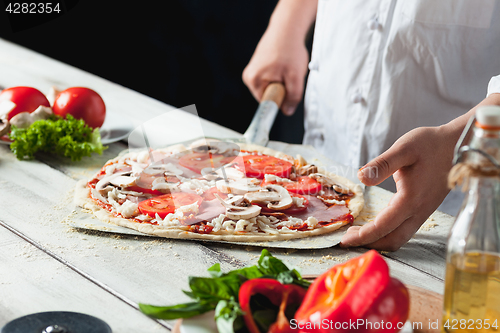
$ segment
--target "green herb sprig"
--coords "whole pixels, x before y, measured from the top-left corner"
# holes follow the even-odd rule
[[[230,271],[226,273],[221,272],[219,262],[208,269],[210,277],[189,277],[189,283],[190,291],[183,292],[195,301],[186,303],[169,306],[158,306],[143,304],[139,304],[140,310],[147,315],[159,319],[171,320],[181,318],[188,318],[214,310],[217,327],[220,333],[233,333],[244,329],[243,313],[238,302],[238,295],[241,285],[249,279],[262,278],[273,278],[284,284],[296,284],[305,288],[309,288],[310,282],[302,279],[299,272],[294,269],[290,270],[281,260],[271,255],[268,250],[264,249],[256,265]]]
[[[13,141],[10,146],[12,151],[19,160],[28,159],[33,159],[36,152],[48,152],[71,158],[72,161],[77,161],[86,156],[90,157],[92,153],[98,153],[100,156],[107,147],[102,146],[99,128],[92,129],[81,119],[76,119],[70,115],[67,115],[66,119],[53,115],[49,119],[36,121],[27,128],[12,127],[9,137]]]

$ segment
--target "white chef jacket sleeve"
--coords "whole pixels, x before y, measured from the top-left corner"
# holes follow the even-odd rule
[[[489,83],[488,88],[487,96],[488,96],[494,93],[500,93],[500,75],[499,75],[492,78],[491,79]]]

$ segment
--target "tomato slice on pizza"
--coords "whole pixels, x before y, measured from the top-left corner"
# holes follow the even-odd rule
[[[263,179],[265,174],[275,175],[279,177],[285,178],[289,177],[292,169],[292,163],[279,158],[273,156],[263,155],[246,155],[235,160],[235,167],[239,170],[245,173],[246,176],[254,178]]]
[[[177,208],[195,203],[199,206],[203,200],[203,198],[195,193],[180,192],[173,193],[162,195],[146,200],[139,203],[138,208],[141,213],[148,215],[154,218],[157,213],[160,218],[165,218],[169,214],[175,212]]]
[[[299,194],[315,194],[319,192],[322,188],[322,184],[307,176],[298,176],[295,182],[283,184],[283,185],[289,192]]]
[[[317,181],[307,176],[298,176],[295,181],[288,181],[279,184],[286,189],[291,193],[300,194],[317,194],[322,188],[322,184]],[[269,184],[273,184],[273,182],[269,182],[263,181],[260,186],[264,186]]]
[[[179,162],[180,165],[190,170],[201,174],[201,170],[207,168],[211,168],[216,169],[222,166],[232,162],[235,158],[233,155],[228,157],[220,154],[202,153],[191,153],[180,157]]]

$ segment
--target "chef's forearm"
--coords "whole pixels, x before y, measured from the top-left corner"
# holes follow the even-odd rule
[[[277,5],[271,17],[266,33],[277,33],[281,35],[285,38],[300,38],[301,40],[305,40],[307,33],[315,20],[318,2],[318,0],[280,0]]]
[[[471,116],[475,114],[476,111],[479,106],[488,105],[500,105],[500,93],[491,94],[477,105],[462,116],[458,117],[446,124],[441,126],[441,129],[447,133],[446,138],[449,140],[448,143],[450,150],[454,149],[455,145],[464,129],[467,123]]]
[[[477,105],[465,114],[457,118],[442,126],[442,127],[448,131],[456,143],[465,126],[469,119],[476,111],[479,106],[488,105],[496,105],[500,106],[500,93],[492,93]]]

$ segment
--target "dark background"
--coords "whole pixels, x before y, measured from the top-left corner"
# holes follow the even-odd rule
[[[0,37],[142,93],[176,107],[196,104],[198,114],[202,117],[242,133],[246,130],[258,105],[242,81],[241,75],[266,27],[277,0],[180,0],[146,1],[68,0],[60,1],[62,12],[47,22],[48,16],[43,17],[38,14],[8,14],[4,11],[9,1],[1,0],[2,10],[0,17]],[[301,104],[293,117],[285,117],[280,113],[271,132],[271,139],[293,143],[301,143],[303,134],[303,108]]]

